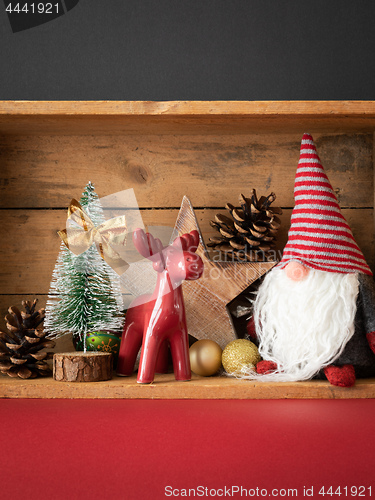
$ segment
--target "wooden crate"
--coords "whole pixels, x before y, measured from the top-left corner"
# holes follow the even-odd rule
[[[319,153],[344,213],[371,268],[375,270],[373,203],[375,101],[209,102],[114,102],[53,102],[1,101],[0,106],[0,207],[1,211],[0,266],[0,314],[1,318],[9,305],[19,303],[22,298],[37,296],[44,306],[60,243],[56,231],[64,226],[67,205],[72,197],[79,198],[88,180],[94,182],[99,195],[104,196],[133,187],[146,225],[173,225],[183,196],[187,195],[195,208],[205,240],[213,233],[208,220],[229,201],[235,203],[240,192],[248,193],[253,186],[263,195],[275,190],[278,204],[284,208],[283,227],[277,247],[281,251],[286,241],[291,211],[294,205],[293,188],[302,132],[313,134]],[[349,391],[330,387],[326,381],[268,386],[216,377],[212,379],[195,379],[190,384],[176,383],[167,377],[156,390],[143,388],[135,384],[117,379],[108,384],[110,397],[203,397],[207,398],[312,397],[374,397],[375,382],[371,380],[359,383]],[[53,397],[53,382],[23,382],[0,377],[0,397],[38,397]],[[106,397],[98,384],[63,387],[57,382],[56,397]]]

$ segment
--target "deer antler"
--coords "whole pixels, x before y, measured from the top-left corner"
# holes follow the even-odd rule
[[[199,232],[196,230],[194,230],[189,233],[192,239],[192,243],[190,246],[190,251],[192,252],[196,252],[200,242],[199,236]]]
[[[194,252],[196,251],[199,244],[199,235],[198,231],[194,230],[189,233],[186,233],[180,236],[174,240],[173,245],[176,245],[175,246],[180,244],[183,251],[187,251]]]
[[[161,254],[163,249],[163,245],[159,238],[155,238],[149,233],[145,233],[144,229],[136,229],[133,234],[133,242],[135,247],[140,254],[144,257],[149,258],[157,254]]]

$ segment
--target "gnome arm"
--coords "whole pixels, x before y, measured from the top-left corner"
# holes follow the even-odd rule
[[[370,347],[373,353],[375,354],[375,331],[368,333],[366,336],[367,339]]]
[[[373,277],[365,274],[359,274],[359,284],[360,302],[366,335],[367,340],[371,349],[375,353],[375,285]]]
[[[247,329],[247,333],[252,340],[257,340],[258,337],[257,336],[254,317],[253,315],[250,320],[248,322],[246,327]]]

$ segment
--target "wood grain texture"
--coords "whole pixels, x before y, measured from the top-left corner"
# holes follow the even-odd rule
[[[373,226],[373,230],[375,234],[375,133],[374,131],[373,138],[373,152],[372,156],[373,166],[373,177],[374,195],[374,213]]]
[[[113,358],[111,353],[95,352],[68,352],[63,353],[56,353],[53,357],[53,379],[60,382],[97,382],[111,380],[113,373]]]
[[[66,210],[2,210],[0,213],[2,221],[0,228],[0,294],[48,294],[52,273],[60,248],[60,240],[57,234],[57,230],[65,228]],[[352,229],[353,233],[369,264],[374,269],[375,264],[373,222],[373,209],[344,209],[343,213]],[[142,216],[146,226],[165,225],[170,227],[174,226],[178,214],[177,210],[142,210]],[[217,211],[212,209],[196,210],[197,218],[205,241],[216,233],[209,223]],[[280,256],[287,239],[287,233],[290,223],[291,209],[285,211],[281,217],[282,225],[278,237],[276,250]]]
[[[276,116],[281,115],[288,116],[313,115],[317,116],[336,115],[349,118],[356,116],[375,117],[375,101],[345,100],[347,101],[0,101],[0,115],[8,116],[31,115],[49,115],[53,116],[70,115],[107,115],[151,116],[155,115],[186,116],[228,115],[245,116],[253,115],[260,116]]]
[[[280,252],[286,242],[293,199],[294,176],[297,167],[301,135],[306,131],[313,134],[321,159],[356,239],[373,271],[375,266],[373,205],[374,201],[375,101],[193,102],[189,101],[167,102],[54,102],[0,101],[0,271],[0,312],[26,298],[40,297],[40,305],[44,306],[60,244],[56,231],[64,227],[67,207],[72,197],[79,197],[89,179],[95,183],[99,195],[104,196],[130,187],[134,188],[146,225],[174,225],[183,195],[191,198],[205,240],[214,233],[208,222],[228,201],[235,204],[240,192],[248,193],[254,186],[261,195],[275,190],[278,205],[289,208],[282,217],[283,223],[278,242]],[[352,389],[335,388],[322,381],[287,384],[263,384],[216,377],[205,379],[194,378],[192,382],[179,384],[171,374],[156,377],[155,385],[138,387],[134,377],[90,384],[57,383],[51,379],[21,381],[0,376],[0,397],[181,398],[338,398],[375,397],[375,380],[358,381]],[[64,351],[71,340],[63,336],[55,350]]]
[[[270,131],[278,133],[286,126],[291,131],[301,132],[306,129],[312,132],[321,131],[364,131],[373,132],[375,128],[375,101],[169,101],[163,102],[145,101],[0,101],[0,134],[22,134],[26,133],[41,134],[131,134],[146,133],[163,134],[218,133],[238,134],[251,132]]]
[[[156,375],[153,384],[141,385],[136,383],[136,374],[130,377],[120,377],[114,376],[112,380],[94,383],[62,383],[55,381],[52,377],[25,381],[14,379],[0,375],[0,398],[47,398],[52,399],[61,398],[120,399],[126,398],[131,399],[292,399],[342,399],[375,398],[375,379],[358,380],[353,388],[343,388],[331,386],[327,381],[315,381],[286,383],[265,383],[250,381],[242,381],[223,376],[211,377],[200,377],[193,374],[191,381],[183,382],[176,382],[172,373],[163,375]]]
[[[18,136],[12,137],[0,136],[0,208],[58,208],[67,207],[72,197],[79,198],[88,181],[92,181],[101,197],[129,188],[134,189],[138,204],[141,208],[176,208],[180,206],[183,195],[188,196],[195,208],[224,206],[229,201],[236,205],[240,192],[249,193],[252,188],[256,188],[260,194],[276,193],[278,206],[294,207],[293,189],[295,173],[297,168],[302,130],[299,134],[218,136],[214,135],[176,136],[108,136]],[[373,207],[373,172],[372,168],[373,134],[354,134],[333,135],[317,134],[314,138],[323,164],[341,205],[345,207]]]

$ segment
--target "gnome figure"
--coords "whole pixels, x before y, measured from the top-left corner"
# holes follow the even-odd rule
[[[266,381],[297,381],[310,379],[314,377],[327,378],[331,384],[350,388],[355,382],[356,377],[375,376],[375,289],[371,271],[353,236],[348,224],[342,214],[336,197],[318,156],[312,137],[306,133],[302,139],[300,157],[294,187],[295,202],[288,239],[281,261],[268,273],[259,289],[254,305],[254,316],[248,327],[248,333],[256,335],[262,360],[256,365],[256,372],[245,377]]]

